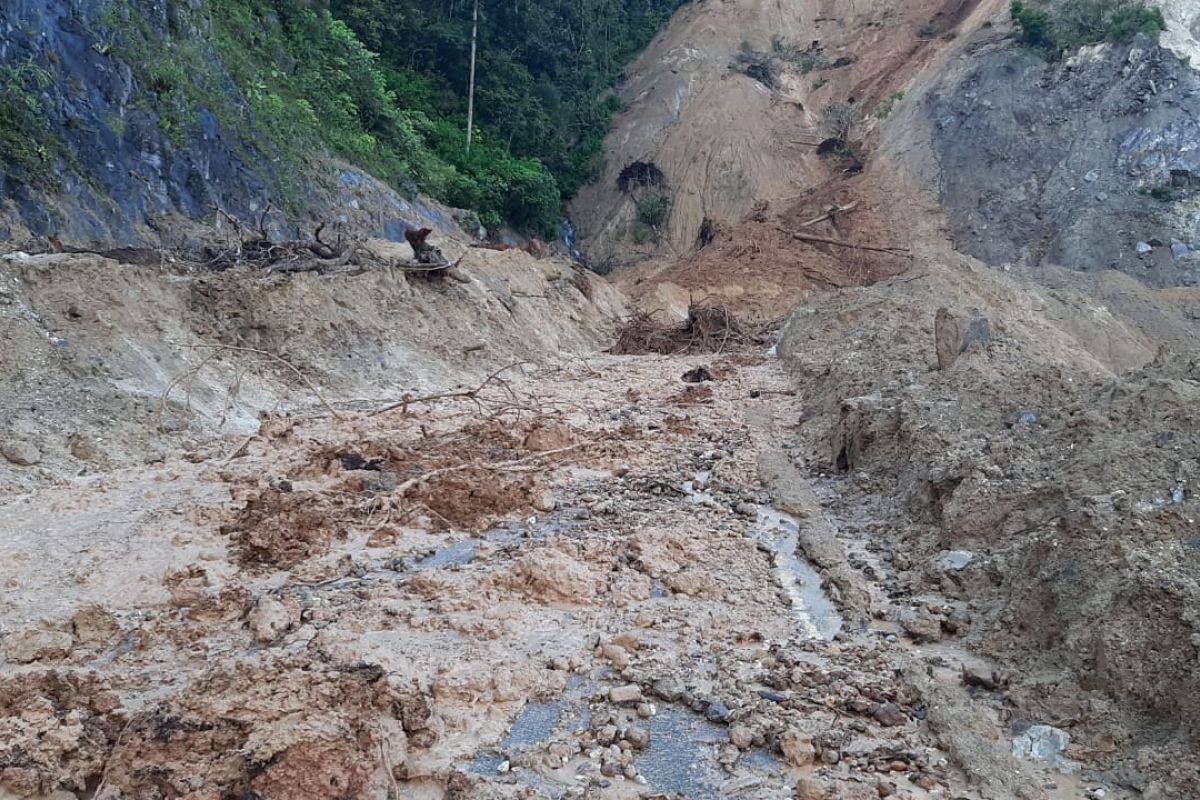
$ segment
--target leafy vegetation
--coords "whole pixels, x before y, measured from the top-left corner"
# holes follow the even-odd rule
[[[0,67],[0,152],[4,153],[6,162],[21,170],[23,177],[32,181],[48,180],[50,174],[48,161],[51,155],[46,144],[49,139],[40,93],[52,82],[50,74],[31,62]]]
[[[1125,42],[1140,33],[1153,35],[1165,29],[1165,22],[1161,10],[1140,0],[1061,0],[1051,3],[1024,2],[1024,0],[1013,0],[1010,7],[1011,17],[1017,27],[1020,41],[1052,58],[1058,58],[1063,52],[1099,42]]]
[[[875,118],[883,119],[889,116],[897,103],[903,99],[905,95],[905,91],[896,91],[890,95],[887,99],[880,103],[874,114]]]
[[[743,41],[732,65],[733,69],[761,83],[770,88],[777,88],[779,73],[775,58],[769,53],[755,50],[748,41]]]
[[[1149,187],[1140,187],[1137,189],[1138,193],[1144,195],[1161,202],[1168,203],[1174,202],[1182,199],[1182,194],[1173,187],[1168,185],[1157,185]]]
[[[524,231],[550,236],[557,228],[562,200],[601,171],[601,142],[619,104],[610,92],[623,66],[680,4],[681,0],[542,0],[532,5],[480,0],[475,132],[469,153],[466,148],[466,96],[472,11],[469,3],[431,3],[425,0],[207,0],[203,3],[168,0],[170,31],[153,31],[134,0],[112,0],[101,22],[111,41],[101,47],[130,64],[164,132],[182,141],[195,130],[202,112],[211,113],[245,145],[285,166],[302,164],[320,150],[328,150],[401,189],[423,191],[452,204],[475,210],[490,229],[506,221]],[[282,181],[294,170],[277,170]]]

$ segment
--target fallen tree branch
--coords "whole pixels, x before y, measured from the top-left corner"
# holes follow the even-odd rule
[[[408,405],[415,403],[425,403],[448,399],[460,399],[477,400],[478,394],[493,381],[498,381],[500,375],[509,370],[528,362],[522,361],[517,361],[503,367],[488,375],[483,382],[471,389],[461,391],[440,393],[417,397],[405,396],[399,400],[369,412],[365,416],[376,416],[400,408],[406,413]],[[508,393],[513,394],[510,388]]]
[[[196,344],[191,347],[223,351],[249,353],[263,357],[287,367],[313,394],[332,416],[340,420],[345,419],[324,397],[316,387],[301,370],[289,361],[271,352],[251,347],[230,345],[208,344]]]
[[[857,207],[857,200],[844,206],[836,206],[831,208],[824,214],[800,224],[800,227],[808,227],[832,218],[837,215],[849,212]]]
[[[834,239],[793,232],[791,237],[797,240],[815,243],[822,243],[846,248],[885,253],[893,255],[903,255],[911,253],[908,249],[896,247],[885,247],[857,244]]]
[[[536,453],[516,460],[486,464],[488,463],[469,462],[453,466],[435,469],[416,477],[412,478],[397,486],[395,493],[402,496],[410,490],[434,478],[445,474],[472,469],[479,469],[493,471],[508,471],[512,468],[543,458],[579,449],[588,443],[579,443],[565,447]]]

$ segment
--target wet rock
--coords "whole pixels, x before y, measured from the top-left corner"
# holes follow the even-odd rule
[[[942,636],[941,621],[926,609],[904,609],[899,614],[898,621],[910,638],[917,643],[939,641]]]
[[[623,686],[611,688],[608,693],[609,702],[618,705],[632,705],[640,702],[642,698],[642,694],[640,686],[633,684],[629,684]]]
[[[779,746],[784,759],[793,766],[802,767],[811,764],[816,757],[816,751],[810,735],[796,729],[788,729],[779,737]]]
[[[247,622],[251,632],[257,642],[267,644],[275,641],[291,627],[293,621],[290,613],[285,605],[272,597],[261,597],[248,617]]]
[[[38,447],[30,442],[22,440],[10,440],[0,444],[0,454],[8,461],[19,466],[32,466],[38,464],[42,459],[42,454]]]
[[[904,725],[908,722],[908,717],[898,706],[890,702],[886,702],[878,705],[872,713],[873,718],[880,724],[886,727],[896,727]]]
[[[101,606],[90,606],[81,609],[74,614],[71,619],[72,627],[75,637],[83,645],[97,646],[106,644],[116,638],[120,633],[120,627],[115,617]]]
[[[68,632],[36,628],[28,628],[11,634],[2,640],[3,652],[6,659],[14,663],[25,664],[37,661],[50,661],[65,658],[69,653],[73,644],[73,637]]]

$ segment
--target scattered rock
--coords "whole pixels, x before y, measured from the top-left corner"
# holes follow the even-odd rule
[[[1139,254],[1146,254],[1152,252],[1153,248],[1150,244],[1144,241],[1138,241],[1135,245],[1135,251]]]
[[[68,632],[39,628],[29,628],[12,633],[3,639],[3,650],[6,659],[14,663],[25,664],[37,661],[50,661],[65,658],[69,653],[73,645],[73,637]]]
[[[943,551],[931,561],[931,567],[939,572],[960,571],[969,565],[974,558],[974,554],[968,551],[957,550],[953,551]]]
[[[83,645],[96,646],[103,645],[115,639],[120,633],[120,627],[115,617],[101,606],[90,606],[81,609],[74,614],[71,620],[73,631],[76,639]]]
[[[636,749],[644,749],[649,745],[650,739],[650,733],[646,730],[637,726],[630,726],[625,733],[625,739]]]
[[[1070,740],[1069,734],[1062,730],[1051,726],[1038,724],[1031,726],[1025,732],[1014,738],[1012,748],[1013,754],[1019,758],[1030,759],[1058,764],[1064,761],[1063,757]]]
[[[805,777],[798,780],[795,789],[795,796],[796,800],[828,800],[830,795],[825,784],[818,779]]]
[[[557,507],[557,500],[549,489],[535,493],[531,503],[533,508],[538,511],[546,513],[553,512]]]
[[[630,659],[629,652],[619,645],[610,643],[601,646],[601,655],[615,666],[618,670],[622,670],[628,666]]]
[[[641,688],[636,684],[628,684],[623,686],[611,688],[608,693],[609,702],[619,705],[632,705],[640,702],[642,698]]]
[[[812,763],[817,755],[810,735],[795,729],[789,729],[780,736],[779,743],[781,753],[789,764],[799,767],[806,766]]]
[[[877,706],[873,712],[872,716],[878,723],[886,727],[896,727],[904,725],[908,722],[908,717],[898,706],[890,702],[885,702]]]
[[[661,678],[653,683],[652,691],[655,696],[667,702],[676,702],[681,697],[685,690],[683,685],[677,680],[673,678]]]
[[[740,750],[749,750],[753,743],[753,732],[750,728],[740,725],[734,725],[729,728],[729,737],[732,744]]]
[[[961,679],[965,686],[982,688],[990,691],[996,689],[1001,683],[1000,679],[996,672],[976,664],[969,665],[965,664],[961,668]]]
[[[32,466],[38,464],[42,459],[42,454],[38,447],[30,442],[22,440],[12,440],[0,444],[0,455],[10,462],[19,466]]]
[[[926,609],[903,609],[897,618],[904,630],[914,642],[920,643],[937,641],[941,639],[942,633],[941,621]]]
[[[268,596],[261,597],[247,618],[248,625],[256,641],[263,644],[267,644],[275,641],[292,626],[292,618],[286,606],[278,600]]]
[[[724,723],[728,721],[731,715],[730,709],[722,702],[718,700],[714,700],[708,706],[704,714],[708,720],[715,723]]]

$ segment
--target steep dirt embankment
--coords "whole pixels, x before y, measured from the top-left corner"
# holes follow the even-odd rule
[[[0,327],[7,351],[0,363],[0,441],[9,457],[0,463],[0,483],[11,489],[53,475],[178,454],[219,433],[255,430],[264,414],[322,408],[323,400],[343,408],[346,403],[443,390],[479,379],[508,362],[595,350],[622,303],[608,284],[557,258],[537,259],[524,252],[471,249],[450,242],[465,255],[448,277],[429,277],[386,266],[348,274],[265,274],[261,269],[241,268],[215,273],[193,265],[135,266],[88,254],[9,255],[0,260]],[[386,260],[412,258],[408,246],[376,241],[369,246]]]
[[[708,0],[684,8],[630,68],[620,94],[628,109],[618,116],[605,144],[606,173],[580,194],[571,207],[585,252],[597,266],[628,264],[654,254],[672,260],[692,251],[705,219],[719,225],[739,220],[755,208],[795,200],[845,166],[833,170],[818,156],[816,144],[833,134],[826,123],[826,106],[853,103],[861,116],[869,116],[874,107],[946,43],[937,37],[957,32],[977,6],[976,2],[850,3],[797,0],[780,4],[749,0]],[[636,161],[655,165],[662,172],[662,186],[648,187],[669,197],[670,213],[657,235],[638,230],[636,199],[643,191],[619,187],[620,173]],[[747,47],[769,68],[756,71],[738,63]]]

